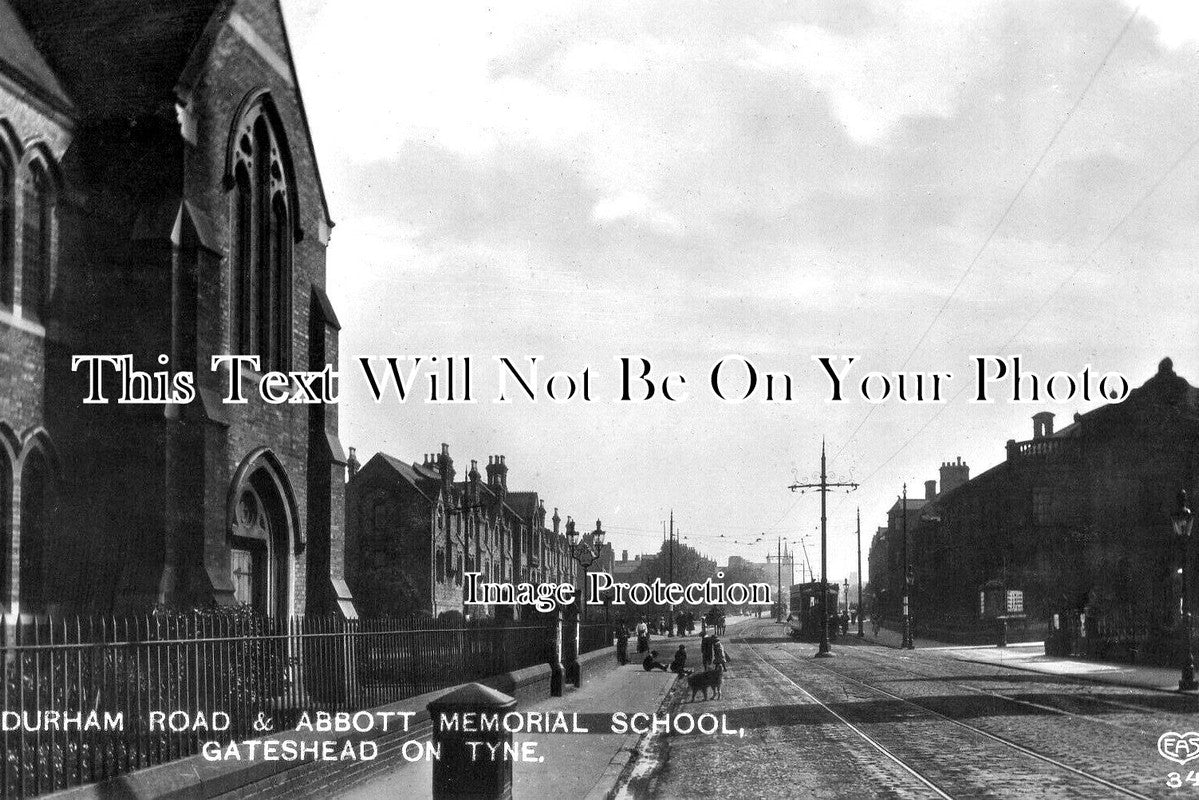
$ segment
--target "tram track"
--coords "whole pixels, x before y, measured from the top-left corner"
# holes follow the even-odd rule
[[[945,800],[954,800],[954,797],[925,775],[918,769],[894,753],[882,743],[853,724],[764,658],[751,643],[743,646],[756,657],[764,667],[772,671],[832,717],[840,722],[866,743],[939,797]],[[731,643],[736,643],[739,637],[731,637]]]
[[[959,681],[947,680],[943,676],[916,669],[906,660],[862,648],[854,647],[854,654],[868,661],[878,662],[884,658],[906,673],[984,696],[995,698],[1030,709],[1048,712],[1137,734],[1144,732],[1140,728],[1098,716],[1082,713],[1013,696],[991,689],[971,685]],[[1081,692],[1070,694],[1072,700],[1096,704],[1147,715],[1161,715],[1161,710],[1129,703],[1122,703]],[[1082,686],[1082,681],[1069,681],[1073,685]]]
[[[818,665],[823,672],[877,696],[911,709],[941,723],[947,723],[993,745],[1000,745],[1008,751],[1034,760],[1059,772],[1084,780],[1122,796],[1148,800],[1149,796],[1067,763],[1054,756],[982,728],[944,714],[928,705],[900,695],[836,668],[824,660],[805,659],[804,663]],[[732,637],[732,643],[738,643],[761,663],[826,711],[830,716],[845,725],[874,749],[896,764],[939,797],[953,797],[955,788],[932,774],[935,770],[922,769],[865,730],[862,723],[856,724],[834,709],[769,660],[743,635]],[[1032,703],[1023,703],[1040,711],[1050,711],[1095,722],[1102,720]],[[1022,702],[999,693],[977,690],[996,699],[1017,703]],[[801,656],[794,653],[783,653],[784,657],[798,663]],[[975,691],[976,687],[958,685],[959,689]]]

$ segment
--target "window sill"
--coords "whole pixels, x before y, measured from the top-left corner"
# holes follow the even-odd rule
[[[42,338],[46,337],[46,327],[39,321],[19,315],[19,307],[15,308],[9,307],[0,307],[0,322],[27,332]]]

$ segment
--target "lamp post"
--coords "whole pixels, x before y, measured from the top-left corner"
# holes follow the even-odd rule
[[[594,546],[580,542],[577,531],[572,520],[568,518],[566,532],[570,548],[570,555],[580,566],[582,571],[579,595],[580,617],[585,621],[586,614],[585,610],[586,606],[585,598],[587,587],[586,577],[588,568],[601,557],[606,532],[602,530],[601,524],[598,519],[596,529],[592,534]]]
[[[861,543],[860,506],[857,511],[857,524],[856,528],[857,538],[857,562],[858,570],[857,605],[857,624],[858,628],[857,635],[858,638],[864,638],[864,623],[863,616],[864,606],[862,598],[862,576]]]
[[[904,566],[902,603],[903,625],[901,649],[914,649],[914,643],[912,633],[910,607],[912,576],[912,570],[909,558],[908,525],[907,516],[907,494],[906,482],[903,486],[902,507],[902,527],[903,535],[902,550]]]
[[[1187,496],[1185,490],[1178,493],[1177,508],[1171,519],[1174,533],[1182,541],[1183,557],[1181,592],[1181,621],[1184,626],[1186,645],[1179,684],[1179,691],[1193,691],[1199,687],[1195,677],[1195,667],[1192,646],[1191,618],[1188,601],[1188,585],[1190,538],[1194,520],[1194,516],[1187,504]]]

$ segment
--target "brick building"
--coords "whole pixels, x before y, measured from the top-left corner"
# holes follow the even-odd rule
[[[942,491],[924,504],[909,526],[915,612],[928,621],[947,614],[961,619],[977,616],[979,586],[992,579],[1025,591],[1025,607],[1031,619],[1046,620],[1053,614],[1086,611],[1092,618],[1120,619],[1148,651],[1177,632],[1182,551],[1170,525],[1179,489],[1194,497],[1199,484],[1199,391],[1174,372],[1171,360],[1164,359],[1156,374],[1121,403],[1101,406],[1055,431],[1051,412],[1034,415],[1032,439],[1006,442],[1006,460],[958,486],[942,483]],[[899,585],[899,537],[892,521],[871,547],[871,587],[896,589]]]
[[[574,569],[555,508],[551,529],[545,528],[545,506],[536,492],[508,492],[506,459],[503,455],[489,456],[485,481],[474,460],[464,480],[458,482],[448,445],[443,444],[440,453],[425,456],[421,463],[408,464],[380,452],[360,468],[352,456],[346,494],[346,578],[364,616],[400,616],[423,612],[435,616],[450,612],[481,616],[507,616],[518,612],[506,607],[463,604],[463,573],[478,571],[486,582],[572,582]]]
[[[251,392],[254,375],[243,376],[252,399],[241,406],[221,402],[228,373],[210,371],[214,354],[258,355],[261,370],[318,370],[337,361],[338,322],[325,293],[325,253],[331,226],[283,19],[276,0],[169,0],[153,3],[46,0],[0,0],[0,542],[9,554],[0,577],[0,609],[30,612],[135,610],[161,603],[176,605],[250,603],[267,614],[355,613],[342,577],[344,463],[333,405],[266,405]],[[136,370],[194,371],[197,397],[188,403],[84,404],[86,370],[72,370],[72,355],[128,354]],[[105,394],[119,391],[109,368]]]

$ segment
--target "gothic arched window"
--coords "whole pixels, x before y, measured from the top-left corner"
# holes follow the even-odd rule
[[[6,450],[0,444],[0,551],[3,555],[4,564],[0,564],[0,614],[3,614],[11,598],[12,586],[12,572],[11,555],[13,551],[12,532],[12,507],[13,465]]]
[[[21,269],[21,296],[22,315],[36,319],[42,318],[48,296],[51,270],[54,194],[47,173],[41,163],[34,161],[30,163],[23,187]]]
[[[48,598],[46,563],[50,518],[54,505],[54,485],[47,460],[42,450],[34,448],[24,458],[20,488],[21,506],[19,518],[19,596],[21,607],[29,611],[42,611]]]
[[[15,276],[13,251],[15,238],[14,215],[15,206],[14,191],[14,170],[12,161],[7,152],[0,145],[0,304],[10,307],[13,305]]]
[[[268,97],[264,95],[253,102],[240,118],[233,131],[234,145],[231,149],[231,174],[233,194],[231,213],[232,316],[231,343],[239,354],[260,356],[263,371],[289,369],[291,354],[292,239],[295,228],[293,215],[294,201],[288,178],[286,145]]]

